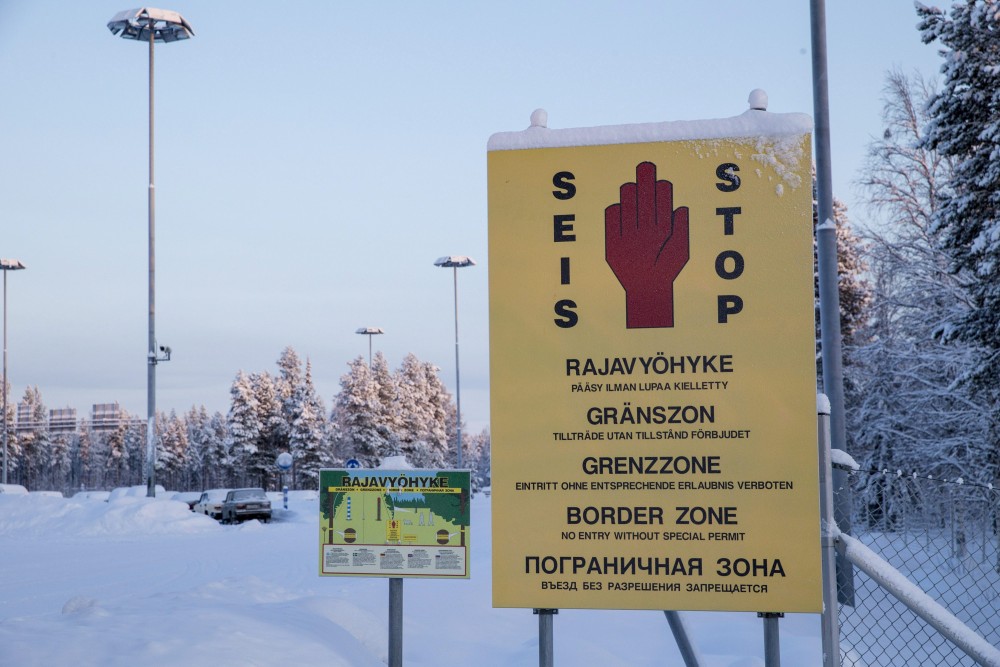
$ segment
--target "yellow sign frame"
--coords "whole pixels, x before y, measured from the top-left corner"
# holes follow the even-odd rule
[[[821,610],[812,239],[811,153],[808,116],[756,113],[691,129],[668,124],[569,132],[539,128],[493,136],[488,156],[494,605],[499,607],[665,609],[816,612]],[[602,144],[610,134],[623,141]]]

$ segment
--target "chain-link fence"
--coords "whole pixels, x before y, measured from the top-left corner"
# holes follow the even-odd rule
[[[853,495],[852,533],[860,540],[994,646],[1000,644],[1000,494],[991,486],[973,485],[959,478],[937,479],[931,476],[885,470],[881,471],[856,471],[848,475]],[[840,605],[842,666],[847,667],[947,667],[977,664],[862,572],[854,571],[855,606]]]

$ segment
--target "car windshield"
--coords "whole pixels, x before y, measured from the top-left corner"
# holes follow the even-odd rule
[[[243,490],[238,490],[233,492],[233,500],[266,500],[265,492],[261,489],[245,489]]]

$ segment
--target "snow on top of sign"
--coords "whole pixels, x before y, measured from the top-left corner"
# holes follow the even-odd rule
[[[701,158],[713,155],[721,148],[718,142],[735,139],[751,144],[749,156],[738,155],[758,164],[755,170],[757,177],[765,177],[764,167],[769,168],[780,180],[775,185],[775,194],[782,197],[786,186],[795,189],[803,185],[799,167],[802,160],[811,158],[804,154],[801,137],[812,132],[812,117],[802,113],[771,113],[766,110],[768,99],[765,91],[756,88],[749,94],[747,111],[735,117],[711,120],[680,121],[559,129],[549,129],[548,114],[544,109],[537,109],[530,115],[530,126],[523,131],[494,133],[488,141],[488,151],[498,151],[676,141],[698,141],[695,149]]]
[[[543,109],[537,109],[531,114],[530,127],[521,131],[495,133],[488,140],[489,151],[671,141],[744,138],[771,138],[806,134],[812,131],[812,117],[802,113],[771,113],[766,110],[767,96],[764,91],[757,89],[751,92],[748,102],[751,108],[738,116],[712,120],[674,121],[579,128],[548,129],[548,113]]]
[[[405,455],[397,455],[395,456],[388,456],[383,458],[378,468],[382,469],[399,470],[406,470],[415,469],[408,461]]]

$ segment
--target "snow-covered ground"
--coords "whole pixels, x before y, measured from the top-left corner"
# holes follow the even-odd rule
[[[208,517],[193,514],[181,501],[124,496],[110,500],[0,494],[0,665],[60,665],[114,667],[311,665],[365,667],[387,663],[388,581],[381,578],[318,577],[318,504],[315,492],[293,492],[287,512],[278,500],[273,522],[223,526]],[[478,495],[472,505],[471,580],[404,580],[403,656],[406,667],[534,665],[538,662],[537,617],[529,610],[491,608],[490,498]],[[556,665],[623,667],[683,664],[662,612],[562,610],[553,620]],[[684,619],[706,667],[763,667],[763,622],[749,613],[684,613]],[[782,663],[799,667],[821,666],[820,623],[817,615],[789,615],[780,621]]]

